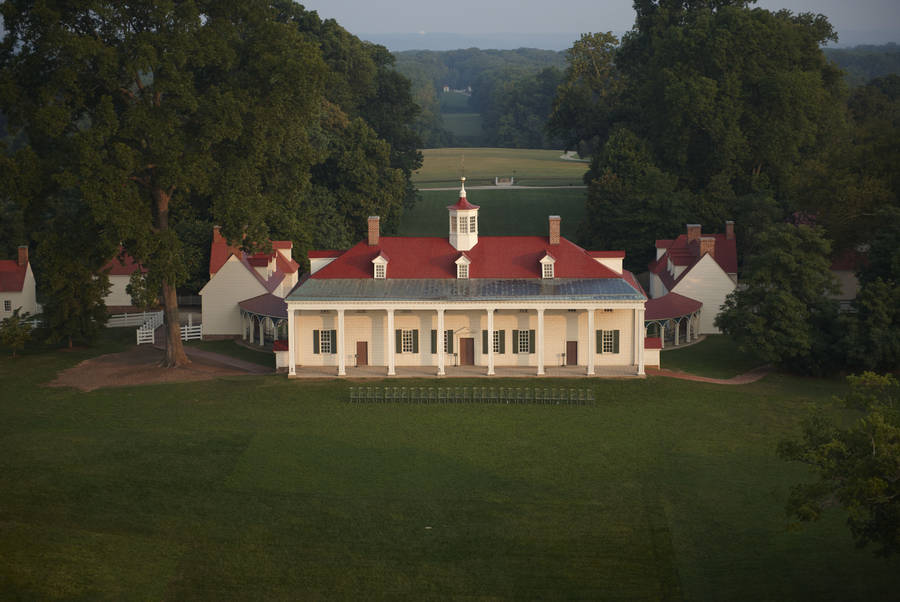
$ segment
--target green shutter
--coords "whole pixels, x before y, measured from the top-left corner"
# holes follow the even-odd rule
[[[488,331],[486,330],[482,330],[482,351],[483,355],[488,353]]]
[[[529,353],[531,354],[535,353],[535,331],[533,330],[529,330]]]
[[[499,333],[499,350],[500,354],[505,354],[505,330],[500,330]]]
[[[402,353],[402,330],[396,328],[395,335],[395,353],[398,354]]]
[[[453,332],[454,331],[450,330],[445,331],[445,335],[447,342],[447,353],[454,354],[454,343]]]
[[[512,353],[519,353],[519,330],[512,330]]]
[[[431,331],[431,353],[436,355],[437,351],[437,331],[433,329]]]
[[[619,339],[620,331],[618,330],[614,330],[613,333],[613,353],[619,353]]]
[[[603,330],[596,330],[596,347],[597,345],[596,354],[603,354],[602,336]]]
[[[335,330],[331,330],[331,353],[336,355],[337,351],[337,331]]]
[[[317,330],[313,330],[313,353],[315,354],[319,354],[319,331]]]
[[[419,351],[419,338],[418,333],[419,333],[418,329],[412,331],[413,333],[413,353],[418,353]]]

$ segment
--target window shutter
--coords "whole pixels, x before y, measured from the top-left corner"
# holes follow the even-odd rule
[[[597,349],[596,353],[603,354],[602,336],[603,330],[596,330],[596,343]]]
[[[319,348],[319,331],[317,330],[313,330],[313,352],[314,354],[318,354],[320,353]]]
[[[331,330],[331,351],[332,355],[337,353],[337,331],[335,330]]]
[[[614,330],[613,333],[613,353],[619,353],[619,339],[620,331],[618,330]]]
[[[512,353],[519,353],[519,330],[512,330]]]
[[[395,353],[398,354],[402,353],[402,329],[395,329]]]
[[[437,351],[437,331],[433,329],[431,331],[431,353],[436,355]]]
[[[529,330],[529,353],[531,354],[535,353],[535,331],[533,330]]]
[[[505,330],[500,330],[499,333],[499,350],[500,354],[505,354]]]
[[[413,334],[413,353],[418,353],[419,351],[419,335],[418,337],[419,332],[418,329],[412,330]]]
[[[445,333],[447,343],[447,347],[448,353],[454,353],[454,346],[453,331],[448,329]]]
[[[483,355],[488,353],[488,331],[486,330],[482,330],[482,351]]]

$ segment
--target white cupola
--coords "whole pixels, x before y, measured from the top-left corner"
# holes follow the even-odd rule
[[[465,177],[461,177],[460,200],[454,205],[448,206],[449,216],[449,242],[457,251],[468,251],[478,244],[478,213],[479,207],[471,204],[466,200]]]

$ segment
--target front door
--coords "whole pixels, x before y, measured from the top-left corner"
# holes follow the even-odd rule
[[[368,366],[367,341],[357,341],[356,360],[356,366]]]
[[[474,338],[460,338],[460,365],[474,365]]]
[[[578,352],[577,345],[577,341],[567,341],[566,346],[566,366],[573,366],[577,365]]]

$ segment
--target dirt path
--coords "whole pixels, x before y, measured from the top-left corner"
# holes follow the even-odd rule
[[[765,365],[728,379],[721,379],[699,376],[683,372],[654,368],[646,368],[647,375],[660,376],[707,383],[729,385],[737,385],[753,383],[758,381],[771,372],[773,368],[769,365]]]
[[[199,350],[188,350],[192,363],[188,366],[176,368],[163,368],[158,365],[164,356],[164,351],[147,345],[124,352],[104,355],[84,361],[59,373],[50,386],[63,386],[74,387],[84,391],[90,391],[96,388],[208,380],[227,376],[272,373],[265,367],[217,354]]]

